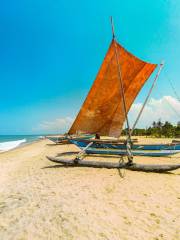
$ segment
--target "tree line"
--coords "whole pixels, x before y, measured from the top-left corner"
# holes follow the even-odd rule
[[[145,129],[143,128],[135,128],[133,134],[133,136],[148,136],[162,138],[160,137],[175,138],[179,138],[180,136],[180,121],[178,122],[176,126],[167,121],[164,123],[160,120],[156,122],[154,121],[151,126]],[[122,135],[126,135],[126,133],[127,129],[123,129],[122,134]]]

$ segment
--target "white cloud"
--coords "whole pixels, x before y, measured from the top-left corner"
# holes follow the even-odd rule
[[[180,102],[176,99],[171,96],[165,96],[160,99],[156,99],[152,98],[148,103],[145,108],[139,121],[137,125],[137,127],[143,128],[148,127],[152,124],[153,121],[158,121],[160,118],[162,122],[169,121],[174,124],[176,124],[179,120],[180,122]],[[69,117],[65,117],[63,118],[58,118],[52,121],[44,121],[38,125],[40,126],[33,130],[36,132],[53,133],[63,133],[67,132],[74,120],[73,118]],[[131,108],[129,114],[130,126],[132,127],[142,106],[142,103],[134,103]]]
[[[69,117],[64,117],[66,118],[60,118],[56,119],[53,121],[43,121],[41,124],[40,122],[39,126],[34,130],[47,133],[65,133],[70,127],[73,121],[73,118]]]
[[[171,96],[164,96],[160,99],[154,99],[152,98],[145,107],[138,124],[137,123],[137,127],[147,127],[151,125],[153,121],[158,121],[160,118],[162,122],[166,121],[170,121],[171,123],[176,124],[179,120],[180,122],[180,102],[176,99]],[[129,113],[129,118],[131,125],[132,126],[135,121],[140,110],[142,106],[142,103],[134,103],[131,108],[130,112]]]

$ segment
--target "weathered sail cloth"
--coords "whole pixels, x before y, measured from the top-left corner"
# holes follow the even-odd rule
[[[79,131],[87,133],[98,133],[104,136],[113,136],[117,137],[120,136],[124,121],[125,121],[125,117],[122,99],[122,93],[118,71],[118,66],[116,57],[115,52],[115,47],[116,47],[119,60],[119,64],[121,72],[126,104],[127,112],[128,112],[134,100],[146,81],[157,66],[156,64],[151,64],[143,61],[139,59],[127,51],[120,45],[114,40],[113,40],[111,44],[100,69],[94,82],[94,83],[73,124],[69,131],[69,134],[74,134]]]

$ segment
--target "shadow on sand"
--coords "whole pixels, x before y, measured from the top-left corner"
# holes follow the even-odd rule
[[[76,165],[69,165],[57,164],[55,165],[47,166],[40,168],[44,170],[45,169],[56,169],[60,168],[64,169],[69,168],[98,168],[96,167],[91,167]],[[125,177],[125,171],[129,170],[127,169],[113,169],[115,170],[117,170],[120,177],[123,178]],[[167,172],[161,173],[153,172],[154,174],[169,175],[176,175],[174,176],[180,175],[179,173]],[[148,174],[152,174],[152,172],[142,172]],[[106,169],[108,170],[112,170],[112,169]],[[131,171],[130,169],[129,171]]]

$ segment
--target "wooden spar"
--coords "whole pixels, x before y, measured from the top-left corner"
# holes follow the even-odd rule
[[[75,160],[78,161],[81,159],[82,161],[82,158],[86,151],[93,143],[94,142],[90,142],[89,144],[76,155]]]
[[[100,168],[114,169],[126,169],[134,171],[154,172],[161,173],[175,170],[179,168],[180,168],[180,164],[157,165],[139,164],[132,163],[134,164],[115,162],[110,162],[84,161],[80,160],[76,162],[73,160],[69,160],[61,159],[57,157],[51,157],[47,156],[47,159],[53,162],[62,164],[66,166],[86,167]]]
[[[132,163],[133,161],[133,155],[131,151],[131,142],[132,144],[131,135],[130,126],[127,113],[126,103],[124,89],[124,85],[123,85],[121,69],[119,61],[118,54],[117,50],[116,41],[114,41],[115,45],[114,45],[116,60],[117,62],[118,74],[120,82],[120,89],[121,87],[120,91],[122,96],[122,103],[124,111],[127,127],[127,141],[126,148],[127,146],[128,159],[129,163]],[[114,27],[113,20],[111,16],[111,21],[112,29],[113,39],[115,38]]]
[[[113,39],[115,39],[115,35],[114,28],[113,19],[111,15],[110,19],[111,23],[112,33]]]
[[[115,44],[115,52],[117,64],[118,70],[118,74],[120,82],[121,89],[120,89],[122,97],[123,107],[126,121],[128,130],[128,135],[130,142],[131,140],[130,127],[128,118],[126,104],[125,97],[124,88],[123,84],[121,71],[118,55],[117,50],[116,41],[114,42]],[[110,17],[111,21],[112,31],[113,39],[115,39],[115,35],[114,28],[113,19],[111,15],[111,19]]]
[[[147,96],[141,109],[137,117],[137,118],[134,123],[130,133],[132,135],[135,128],[139,120],[146,105],[148,101],[154,87],[156,82],[157,82],[157,80],[161,72],[164,65],[164,63],[163,61],[160,65],[159,69],[156,75],[152,85]]]

